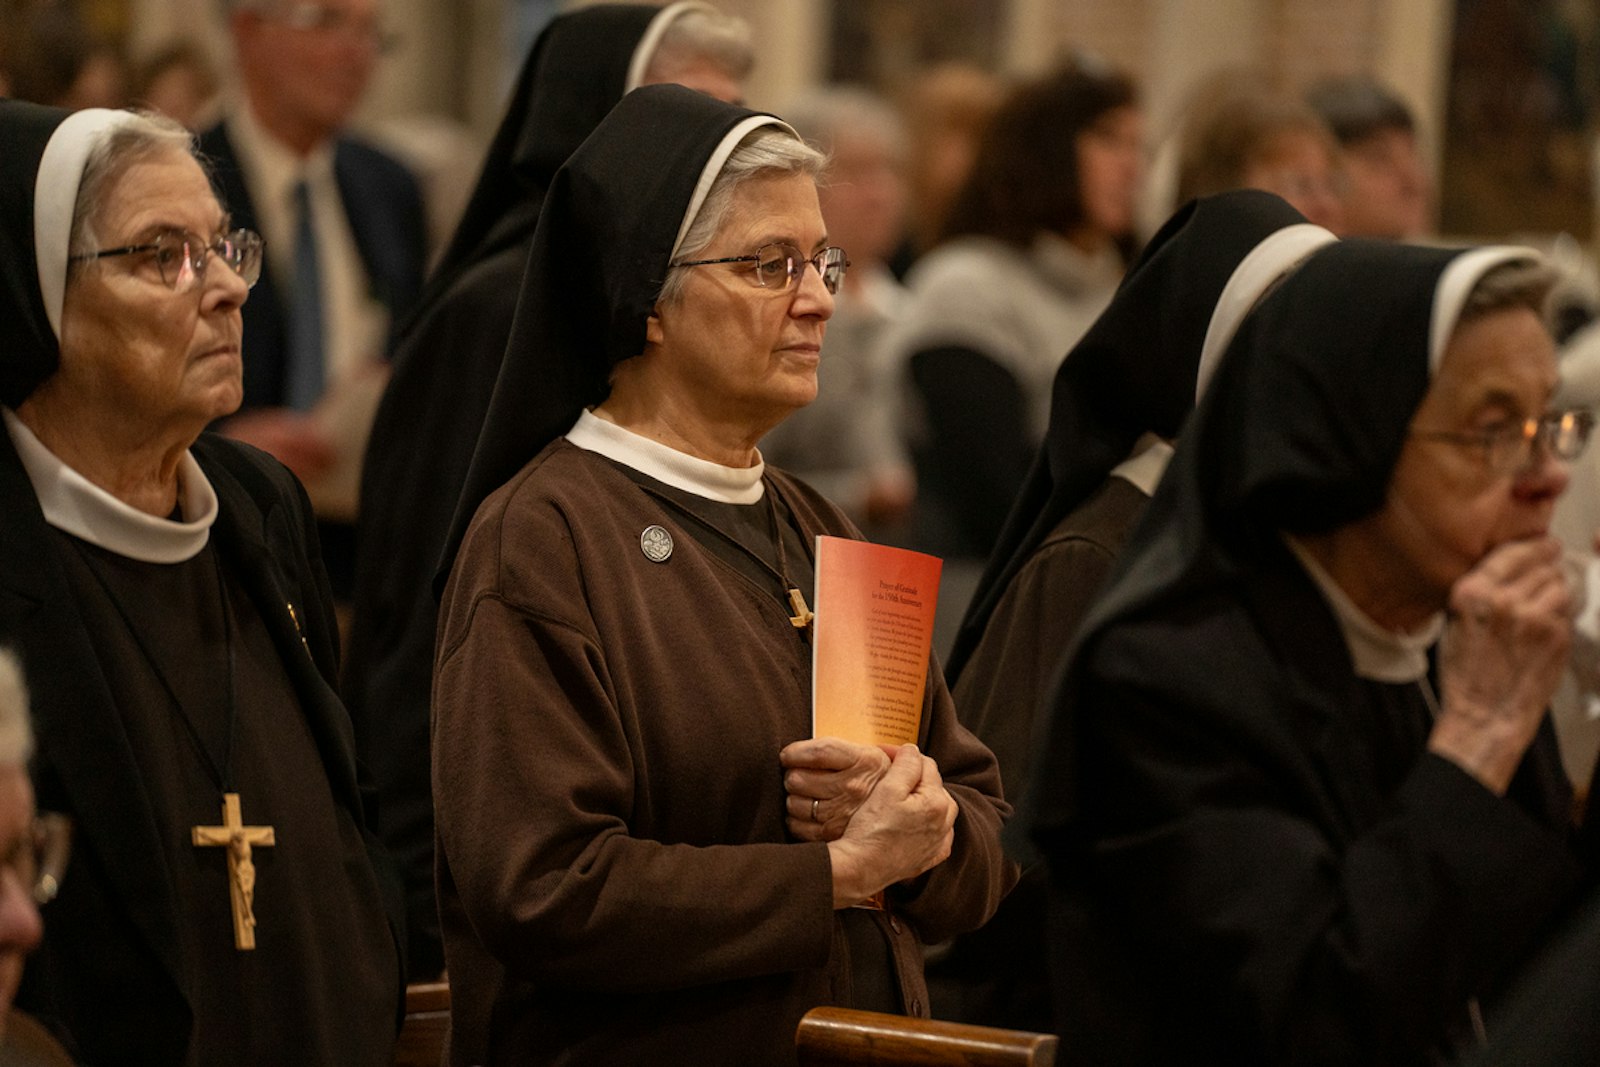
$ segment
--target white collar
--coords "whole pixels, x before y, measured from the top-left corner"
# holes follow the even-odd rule
[[[1284,534],[1285,542],[1317,586],[1334,612],[1350,653],[1356,675],[1367,679],[1387,683],[1411,683],[1425,677],[1428,667],[1427,652],[1437,641],[1443,629],[1445,617],[1441,611],[1417,630],[1400,634],[1383,628],[1360,609],[1295,538]]]
[[[181,522],[149,515],[128,505],[92,483],[51,452],[9,408],[0,408],[0,415],[31,483],[49,525],[117,554],[147,563],[174,564],[193,558],[206,546],[210,529],[219,511],[215,491],[192,455],[186,450],[178,469],[181,513],[195,518]]]
[[[321,143],[304,159],[274,136],[258,122],[247,100],[230,113],[227,122],[233,146],[241,158],[241,172],[256,176],[262,185],[259,195],[272,199],[275,204],[287,201],[288,192],[294,183],[302,179],[315,183],[330,181],[333,175],[333,149],[331,140]]]
[[[752,467],[737,468],[725,466],[687,454],[633,432],[585,410],[566,435],[567,440],[578,447],[607,457],[672,487],[712,500],[736,504],[753,504],[762,500],[764,463],[760,457]]]
[[[1139,438],[1129,457],[1110,471],[1112,476],[1120,477],[1132,484],[1147,496],[1153,496],[1174,453],[1173,446],[1156,434],[1146,433]]]

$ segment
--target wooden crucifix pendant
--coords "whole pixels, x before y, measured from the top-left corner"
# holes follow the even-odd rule
[[[796,629],[803,630],[807,629],[815,616],[808,606],[800,590],[791,585],[788,590],[788,597],[792,610],[791,623]]]
[[[230,878],[230,892],[236,949],[252,951],[255,947],[253,903],[255,872],[252,856],[252,846],[273,846],[275,842],[274,828],[270,826],[247,826],[243,824],[239,796],[235,793],[224,793],[222,810],[223,826],[192,826],[192,840],[195,847],[226,846]]]

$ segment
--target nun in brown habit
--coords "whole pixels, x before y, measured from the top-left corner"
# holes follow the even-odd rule
[[[811,602],[814,537],[855,535],[844,514],[805,485],[763,464],[755,442],[815,393],[827,321],[845,257],[828,243],[814,188],[822,159],[780,121],[673,86],[647,86],[627,96],[556,176],[539,222],[510,344],[445,559],[454,561],[443,600],[434,688],[434,767],[441,916],[453,997],[452,1064],[794,1063],[794,1029],[804,1011],[823,1003],[927,1015],[921,946],[983,923],[1015,876],[998,845],[1004,806],[993,756],[959,725],[936,666],[930,668],[918,744],[891,751],[811,735],[811,646],[801,599]],[[882,893],[882,910],[858,906]]]
[[[340,687],[354,723],[359,755],[378,791],[377,819],[380,836],[402,865],[407,891],[408,964],[415,979],[432,979],[443,966],[433,875],[433,805],[429,782],[429,698],[438,604],[432,581],[503,356],[541,203],[555,172],[628,89],[652,82],[672,80],[729,100],[738,98],[753,55],[744,24],[700,2],[667,5],[601,4],[562,14],[547,25],[531,51],[460,224],[396,342],[391,377],[375,417],[362,477],[354,603]]]

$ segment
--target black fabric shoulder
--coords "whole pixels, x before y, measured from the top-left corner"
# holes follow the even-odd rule
[[[952,650],[947,676],[953,683],[977,644],[996,604],[1034,549],[1057,523],[1097,490],[1113,468],[1127,458],[1143,433],[1175,438],[1193,407],[1200,360],[1213,313],[1236,269],[1261,242],[1278,231],[1307,221],[1281,198],[1258,190],[1242,190],[1187,203],[1162,226],[1126,275],[1111,303],[1064,359],[1054,378],[1047,434],[1011,505]]]
[[[47,144],[69,112],[20,101],[0,100],[0,198],[0,303],[0,403],[14,407],[56,369],[59,361],[59,345],[49,321],[40,288],[35,243],[34,214],[35,181]]]

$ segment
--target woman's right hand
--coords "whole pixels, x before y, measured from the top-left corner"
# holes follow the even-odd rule
[[[891,765],[853,817],[840,838],[828,843],[832,865],[835,909],[859,904],[889,885],[918,876],[945,860],[950,854],[958,805],[945,789],[935,761],[921,754],[915,745],[906,744],[894,750]]]
[[[1570,593],[1562,569],[1560,544],[1551,537],[1500,544],[1453,586],[1450,599],[1451,617],[1439,658],[1441,707],[1429,743],[1430,750],[1452,760],[1497,794],[1503,794],[1538,728],[1567,659],[1571,636]]]

